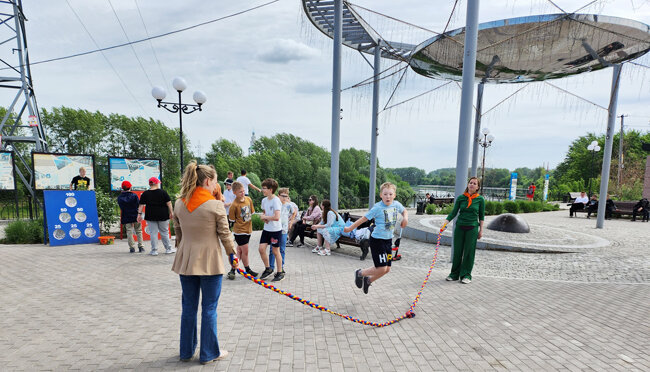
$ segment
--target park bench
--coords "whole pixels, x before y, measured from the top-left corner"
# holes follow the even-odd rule
[[[359,247],[361,249],[361,253],[360,260],[365,260],[366,257],[369,251],[369,241],[365,239],[358,242],[354,239],[345,236],[341,236],[336,243],[336,248],[340,248],[340,244],[342,244]],[[351,215],[348,213],[342,213],[341,216],[344,220],[350,219],[350,221],[355,222],[363,216],[356,215]],[[313,239],[317,239],[317,231],[309,229],[305,231],[305,236]],[[361,228],[370,226],[370,221],[369,221],[358,227]]]
[[[441,206],[454,203],[454,198],[452,197],[443,197],[439,198],[434,198],[432,203],[429,204],[434,204],[438,206]]]
[[[576,198],[580,196],[581,192],[568,192],[565,196],[565,203],[566,201],[568,206],[569,206],[574,202]]]
[[[633,216],[633,209],[637,202],[638,201],[615,201],[616,210],[612,211],[612,217],[620,218],[622,216]],[[577,213],[587,213],[589,209],[585,208],[585,209],[574,211]],[[597,210],[591,213],[597,216]]]

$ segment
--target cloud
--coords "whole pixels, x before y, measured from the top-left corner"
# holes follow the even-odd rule
[[[291,39],[280,39],[270,43],[262,52],[258,54],[258,59],[267,63],[286,64],[292,61],[306,60],[320,56],[320,51],[317,50],[306,45]]]

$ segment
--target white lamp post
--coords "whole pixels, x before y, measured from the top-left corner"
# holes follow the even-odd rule
[[[485,160],[486,147],[490,147],[495,138],[495,136],[491,134],[488,128],[484,127],[481,131],[484,137],[483,139],[479,139],[479,144],[483,149],[482,169],[481,178],[481,183],[480,192],[482,195],[482,191],[484,183]]]
[[[178,93],[178,102],[165,102],[161,101],[166,97],[166,92],[164,88],[157,86],[152,89],[151,93],[158,103],[158,107],[161,107],[172,113],[179,112],[180,136],[180,173],[182,177],[184,164],[183,157],[183,139],[182,118],[182,114],[190,114],[196,111],[202,111],[202,106],[207,100],[205,93],[201,91],[197,91],[193,94],[193,98],[196,104],[186,104],[182,103],[182,93],[187,87],[186,81],[180,77],[175,77],[172,82],[173,87]]]
[[[596,140],[594,140],[588,145],[587,149],[592,152],[591,167],[591,173],[589,181],[589,191],[588,196],[591,197],[591,191],[592,181],[594,169],[594,163],[595,153],[600,151],[600,149],[601,149]]]

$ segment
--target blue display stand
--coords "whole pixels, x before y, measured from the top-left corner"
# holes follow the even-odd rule
[[[47,224],[49,241],[51,246],[69,245],[78,244],[98,243],[100,234],[95,192],[93,191],[75,191],[53,190],[44,190],[45,213]]]

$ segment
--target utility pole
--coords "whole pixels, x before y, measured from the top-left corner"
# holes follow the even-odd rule
[[[624,167],[623,162],[623,149],[624,127],[624,117],[629,116],[627,115],[623,115],[623,114],[618,117],[621,119],[621,123],[619,143],[618,169],[617,178],[617,190],[621,188],[620,187],[622,179],[622,171]]]

